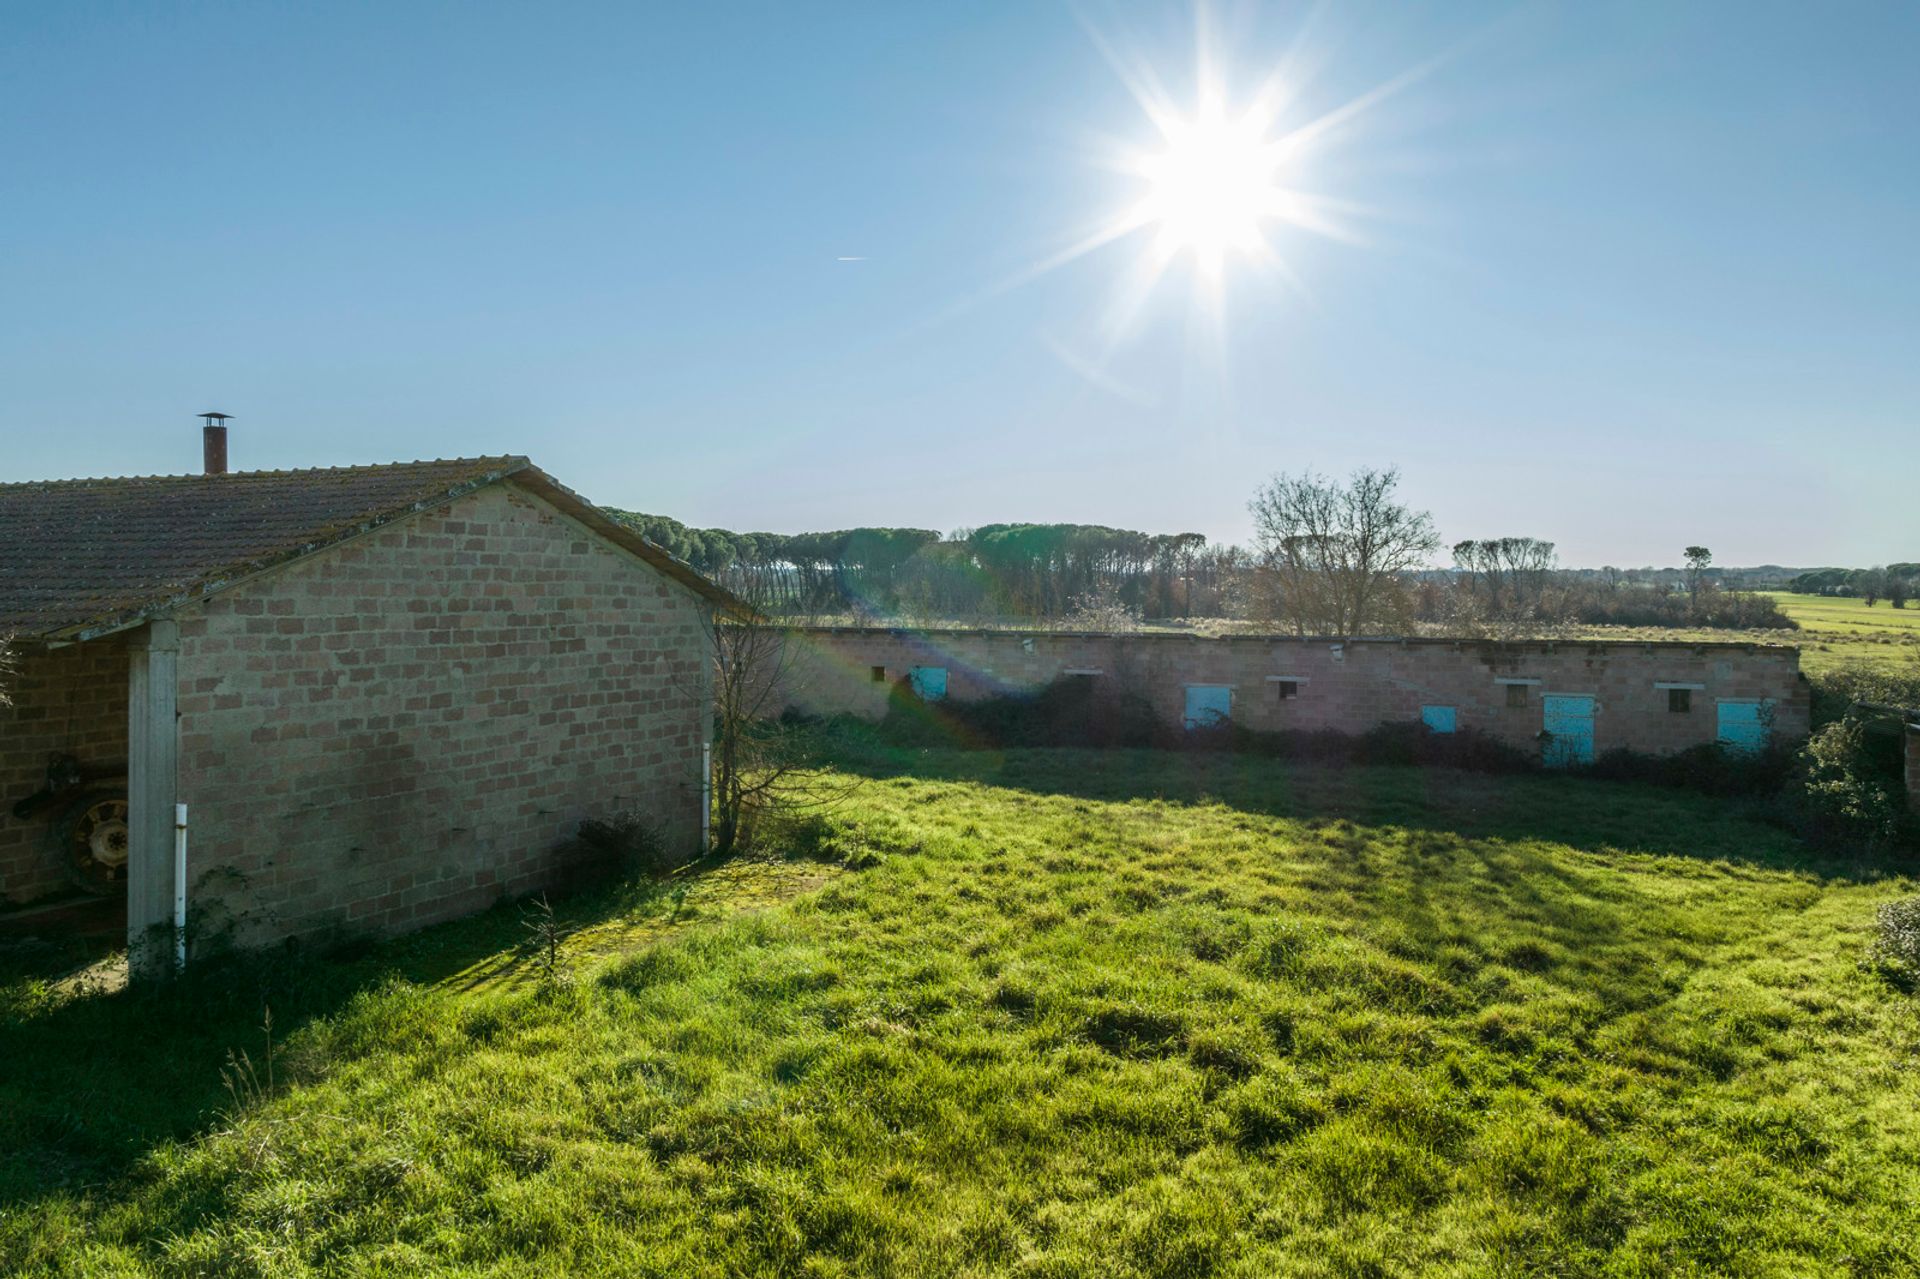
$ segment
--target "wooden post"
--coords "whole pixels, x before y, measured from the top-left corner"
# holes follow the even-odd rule
[[[152,620],[129,645],[129,855],[127,873],[127,924],[130,974],[137,978],[156,979],[171,972],[174,948],[172,935],[174,836],[178,752],[177,701],[178,627],[172,620]]]

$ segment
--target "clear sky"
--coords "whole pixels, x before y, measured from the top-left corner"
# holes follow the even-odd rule
[[[1920,555],[1920,7],[1908,4],[1216,5],[1208,18],[1229,105],[1246,100],[1279,69],[1275,138],[1366,97],[1288,158],[1285,176],[1341,234],[1263,222],[1270,255],[1223,258],[1213,305],[1193,254],[1177,254],[1135,310],[1119,302],[1157,238],[1151,227],[1036,271],[1141,198],[1143,178],[1112,163],[1159,136],[1129,86],[1149,68],[1177,108],[1197,97],[1195,11],[1170,5],[1072,7],[1021,0],[996,4],[12,4],[0,10],[0,471],[8,479],[195,470],[198,411],[232,412],[235,467],[310,466],[519,451],[592,499],[703,524],[772,529],[1070,520],[1243,539],[1251,489],[1274,470],[1396,464],[1448,539],[1521,533],[1557,540],[1567,563],[1673,563],[1682,545],[1704,541],[1722,563],[1861,564]]]

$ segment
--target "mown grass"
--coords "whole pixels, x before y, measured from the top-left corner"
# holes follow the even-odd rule
[[[1804,628],[1826,632],[1880,635],[1920,642],[1920,605],[1896,610],[1884,599],[1869,607],[1863,598],[1814,595],[1777,591],[1765,593],[1775,600],[1783,611]]]
[[[1798,594],[1787,592],[1768,592],[1784,612],[1802,627],[1799,642],[1803,649],[1803,668],[1814,676],[1851,667],[1920,676],[1920,605],[1898,610],[1883,601],[1868,609],[1863,599]]]
[[[628,954],[584,953],[570,985],[464,988],[444,954],[409,981],[404,946],[305,978],[329,989],[281,1044],[274,1095],[218,1114],[216,1071],[259,991],[199,991],[212,1016],[138,996],[16,999],[1,1026],[0,1271],[11,1274],[1362,1275],[1911,1273],[1920,1263],[1920,1031],[1914,997],[1861,965],[1876,907],[1914,884],[1873,864],[1818,858],[1720,800],[1609,783],[1396,769],[1321,769],[1212,754],[933,752],[850,753],[839,765],[871,780],[800,843],[860,866],[785,904],[733,916],[719,909]],[[86,1127],[109,1079],[89,1071],[90,1051],[119,1053],[125,1088],[197,1081],[113,1141]],[[17,1054],[57,1046],[70,1053],[71,1086]]]

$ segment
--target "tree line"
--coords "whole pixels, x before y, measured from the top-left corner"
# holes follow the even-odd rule
[[[1553,541],[1524,536],[1473,537],[1444,546],[1430,514],[1400,501],[1397,469],[1360,469],[1342,481],[1310,472],[1272,477],[1252,498],[1253,546],[1216,544],[1199,533],[1156,534],[1085,524],[993,524],[946,534],[926,529],[877,527],[794,534],[692,528],[665,516],[612,511],[648,539],[775,613],[790,616],[850,615],[868,621],[1046,622],[1118,631],[1144,620],[1229,618],[1304,635],[1541,633],[1566,624],[1793,629],[1770,598],[1725,587],[1707,546],[1686,546],[1679,569],[1561,569]],[[1450,550],[1451,565],[1435,563]]]
[[[946,535],[927,529],[869,527],[818,533],[784,534],[693,528],[665,516],[611,511],[649,540],[717,580],[734,585],[781,612],[799,615],[850,613],[862,616],[1065,618],[1079,611],[1120,610],[1140,618],[1225,617],[1232,606],[1227,586],[1243,566],[1244,553],[1195,533],[1156,534],[1084,524],[991,524]]]
[[[1788,589],[1799,593],[1861,598],[1870,607],[1884,598],[1893,608],[1904,608],[1909,600],[1920,595],[1920,563],[1893,563],[1869,568],[1829,568],[1802,573],[1789,580]]]

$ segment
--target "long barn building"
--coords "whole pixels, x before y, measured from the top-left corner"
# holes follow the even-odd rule
[[[1744,749],[1806,736],[1810,695],[1795,647],[1752,643],[1589,641],[1496,642],[1467,639],[1321,639],[1274,636],[1203,637],[1162,633],[1107,634],[826,627],[794,630],[784,703],[802,711],[881,717],[893,686],[903,680],[921,697],[967,699],[1033,691],[1057,679],[1085,679],[1108,694],[1126,690],[1146,698],[1163,722],[1196,727],[1227,722],[1262,730],[1328,729],[1357,733],[1391,721],[1422,720],[1437,733],[1476,729],[1519,747],[1546,751],[1549,762],[1576,764],[1617,748],[1663,754],[1719,740]]]

